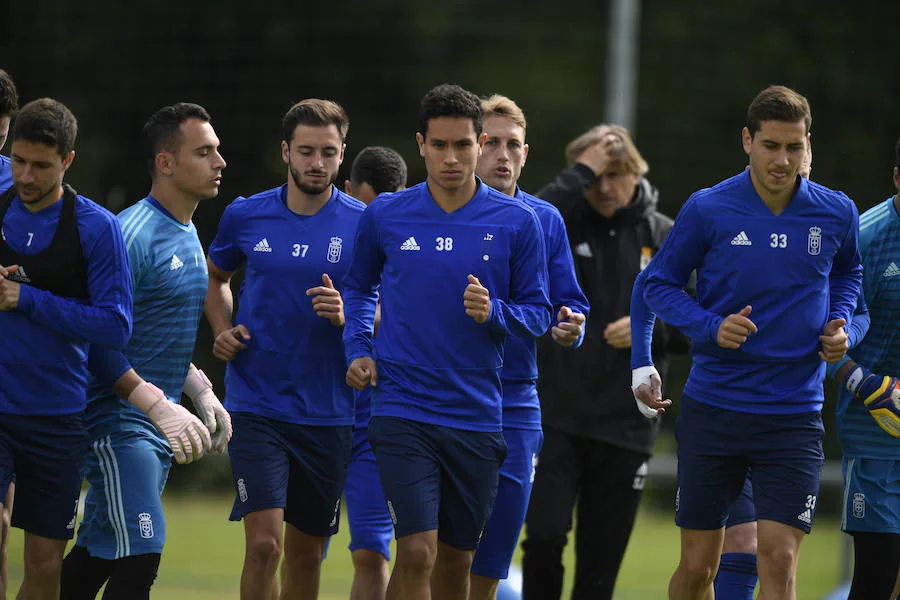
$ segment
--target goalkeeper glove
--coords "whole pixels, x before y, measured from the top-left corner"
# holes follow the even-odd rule
[[[845,380],[847,389],[862,401],[879,426],[886,432],[894,437],[900,437],[900,380],[894,377],[878,375],[873,373],[862,365],[857,364],[850,370]]]
[[[191,400],[199,417],[212,435],[212,452],[221,454],[225,453],[229,441],[232,435],[232,424],[230,415],[213,392],[211,383],[202,371],[191,365],[184,386],[184,392]]]
[[[170,401],[160,389],[148,382],[143,382],[131,392],[128,398],[129,402],[144,412],[151,421],[164,436],[170,445],[176,461],[181,464],[189,463],[202,457],[206,451],[210,449],[211,442],[209,433],[201,421],[182,406]]]

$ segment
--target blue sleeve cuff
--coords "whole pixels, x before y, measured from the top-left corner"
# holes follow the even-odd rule
[[[837,374],[841,367],[852,359],[845,355],[841,360],[835,363],[826,363],[826,370],[827,376],[836,381],[837,381]]]
[[[20,290],[18,303],[16,309],[17,310],[26,314],[31,314],[33,310],[35,302],[34,296],[36,289],[26,284],[20,284]]]

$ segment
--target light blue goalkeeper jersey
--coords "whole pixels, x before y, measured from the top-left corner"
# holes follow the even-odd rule
[[[861,215],[859,241],[863,265],[863,293],[869,312],[871,322],[868,332],[860,344],[849,352],[850,358],[880,375],[900,376],[900,216],[893,196]],[[894,438],[879,428],[862,403],[842,386],[837,409],[838,434],[845,456],[887,459],[900,459],[900,439]]]
[[[118,215],[125,241],[134,285],[133,308],[133,334],[123,353],[128,362],[143,378],[163,390],[171,401],[180,402],[183,385],[192,356],[207,289],[208,277],[204,253],[193,224],[184,225],[175,219],[157,200],[148,196]],[[157,430],[141,411],[126,401],[115,397],[107,385],[92,377],[88,392],[86,420],[92,439],[114,431],[143,430],[159,436]],[[121,361],[121,357],[107,356],[110,362]]]

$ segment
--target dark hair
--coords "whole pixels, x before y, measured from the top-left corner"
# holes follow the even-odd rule
[[[895,167],[899,169],[900,169],[900,139],[899,137],[895,146]]]
[[[395,150],[385,147],[376,146],[363,148],[353,161],[350,176],[351,183],[355,187],[367,182],[377,194],[388,192],[394,192],[405,187],[407,179],[407,166],[403,158]]]
[[[442,117],[453,117],[468,118],[472,120],[476,135],[481,135],[483,123],[483,112],[480,99],[474,94],[457,85],[447,84],[442,84],[431,89],[422,99],[420,110],[420,132],[424,137],[427,133],[428,123],[431,119]]]
[[[4,70],[0,69],[0,118],[5,117],[15,117],[19,109],[18,100],[18,93],[15,85],[8,73]]]
[[[810,106],[806,98],[797,92],[784,86],[769,86],[758,94],[751,103],[748,109],[746,125],[752,137],[761,127],[762,122],[767,121],[795,122],[804,121],[806,133],[809,133],[812,119]]]
[[[77,134],[77,120],[69,109],[62,103],[50,98],[42,98],[27,103],[18,114],[13,131],[12,140],[25,140],[44,144],[56,148],[60,156],[64,157],[73,150]]]
[[[207,111],[201,106],[193,103],[180,102],[160,109],[149,118],[143,128],[143,134],[145,146],[145,156],[150,174],[155,173],[155,160],[158,153],[164,151],[175,152],[184,139],[180,127],[183,123],[191,119],[195,119],[205,122],[210,122],[211,118]]]
[[[349,130],[349,118],[343,107],[334,101],[313,98],[303,100],[292,106],[284,116],[282,122],[285,142],[290,143],[297,125],[322,126],[335,125],[343,143]]]

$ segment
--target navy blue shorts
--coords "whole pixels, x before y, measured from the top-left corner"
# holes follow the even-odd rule
[[[507,451],[502,433],[470,431],[391,417],[373,417],[370,422],[369,433],[385,495],[398,539],[415,533],[437,530],[440,541],[456,549],[470,551],[476,548],[492,510],[497,491],[499,472]]]
[[[351,551],[362,549],[380,553],[390,561],[390,543],[393,536],[393,525],[381,485],[374,455],[369,439],[367,428],[354,429],[354,441],[344,494],[351,539],[349,547]]]
[[[236,521],[251,512],[274,508],[284,508],[284,521],[308,535],[322,537],[333,535],[338,531],[340,500],[346,477],[352,442],[352,426],[316,426],[293,424],[245,412],[233,412],[232,416],[233,434],[229,447],[236,497],[230,519]]]
[[[725,528],[756,521],[756,514],[753,497],[751,478],[749,474],[745,479],[743,487],[740,494],[729,510]]]
[[[824,430],[819,412],[782,415],[745,413],[712,406],[684,397],[676,428],[676,438],[678,442],[678,489],[676,505],[676,522],[682,529],[711,530],[722,528],[725,524],[731,507],[740,495],[749,471],[751,476],[756,519],[778,522],[809,533],[814,517],[824,456],[821,442]]]
[[[0,415],[0,488],[2,492],[2,503],[6,501],[6,491],[15,474],[16,496],[10,524],[32,534],[53,539],[69,539],[73,537],[85,458],[88,447],[88,438],[83,419],[83,413],[53,416],[25,416],[5,414]]]
[[[500,470],[499,484],[494,508],[476,552],[471,570],[473,574],[494,579],[506,579],[516,546],[524,523],[534,479],[535,469],[543,438],[541,430],[504,429],[503,433],[508,449],[508,454]]]

